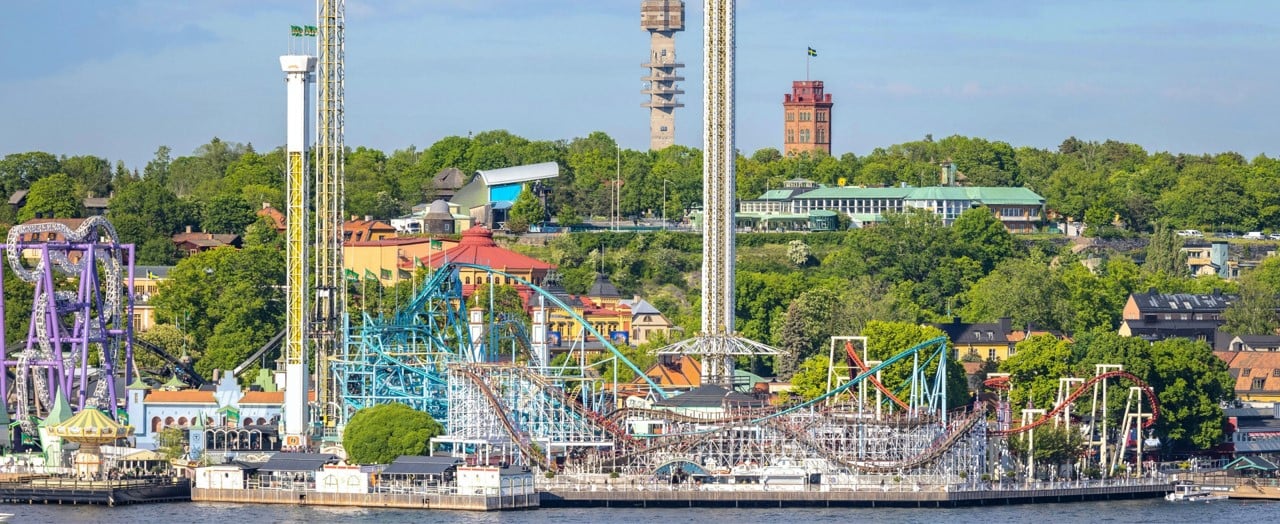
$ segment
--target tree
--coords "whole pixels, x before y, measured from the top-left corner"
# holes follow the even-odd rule
[[[415,410],[402,403],[390,403],[363,408],[356,412],[345,427],[342,444],[351,462],[358,464],[388,464],[400,456],[425,455],[429,450],[429,440],[443,433],[443,427],[427,413]]]
[[[525,188],[520,193],[511,208],[506,223],[506,228],[510,231],[516,233],[523,233],[528,231],[532,225],[543,223],[545,215],[542,205],[538,198],[530,188]]]
[[[167,459],[171,460],[179,458],[184,455],[187,442],[186,430],[176,426],[168,426],[156,434],[157,447],[157,451]]]
[[[1043,475],[1044,472],[1056,472],[1064,465],[1072,464],[1086,452],[1086,447],[1083,435],[1078,431],[1067,426],[1058,427],[1049,423],[1036,428],[1030,432],[1010,437],[1009,442],[1010,450],[1019,457],[1026,458],[1030,447],[1034,449],[1032,454],[1038,471],[1042,472],[1039,476],[1057,477],[1055,475]],[[1040,466],[1053,466],[1044,469]]]
[[[59,172],[60,166],[58,158],[51,154],[37,151],[35,152],[17,153],[6,155],[0,162],[0,185],[5,195],[9,195],[16,191],[28,188],[36,181]]]
[[[58,173],[40,179],[32,183],[27,199],[26,205],[21,208],[17,218],[19,222],[24,222],[38,216],[45,218],[77,218],[83,214],[83,191],[69,175]]]
[[[811,256],[811,251],[808,245],[801,239],[793,239],[788,244],[787,256],[792,265],[799,267],[805,266],[808,262]]]
[[[816,354],[804,360],[797,371],[791,379],[791,394],[797,396],[804,401],[811,400],[827,393],[828,375],[832,362],[824,354]],[[837,376],[848,377],[849,373],[848,365],[842,362],[837,365],[835,371]],[[833,387],[839,384],[833,383]]]
[[[581,219],[576,212],[573,206],[568,204],[563,204],[557,213],[556,220],[559,226],[564,227],[572,227],[581,223]]]
[[[194,359],[198,359],[201,355],[200,351],[193,348],[193,338],[177,326],[169,324],[158,324],[146,331],[137,333],[136,337],[140,340],[160,348],[169,354],[176,357],[181,355],[185,352]],[[137,367],[141,370],[160,370],[169,364],[165,360],[149,351],[135,348],[134,356]]]
[[[1004,317],[1012,318],[1014,325],[1022,326],[1033,324],[1050,329],[1060,330],[1066,327],[1069,314],[1066,290],[1061,281],[1051,272],[1044,261],[1033,259],[1009,259],[997,265],[994,271],[977,281],[963,296],[965,304],[961,309],[962,316],[969,321],[992,321]]]
[[[172,234],[180,230],[182,226],[191,222],[190,207],[180,202],[174,193],[166,188],[159,182],[150,178],[145,178],[139,182],[130,184],[120,189],[115,197],[108,204],[107,216],[118,232],[122,242],[142,245],[156,239],[162,239],[167,242]]]
[[[1146,259],[1143,264],[1143,268],[1153,273],[1162,272],[1171,276],[1182,276],[1187,273],[1186,254],[1182,252],[1183,242],[1172,229],[1163,225],[1157,225],[1150,237],[1146,250]]]
[[[1017,344],[1016,353],[998,364],[1000,371],[1010,374],[1010,381],[1017,386],[1010,391],[1010,404],[1014,406],[1025,406],[1029,405],[1049,410],[1055,401],[1059,378],[1071,376],[1073,364],[1078,360],[1073,356],[1071,344],[1052,335],[1043,334],[1034,336]]]
[[[1240,279],[1240,296],[1222,313],[1225,323],[1222,328],[1225,332],[1235,335],[1273,335],[1280,326],[1280,322],[1277,318],[1276,311],[1280,306],[1280,302],[1277,298],[1277,289],[1262,279],[1266,276],[1261,275],[1255,270],[1244,274]]]
[[[284,248],[282,235],[276,228],[274,221],[270,217],[264,216],[260,216],[256,221],[245,228],[244,243],[245,247],[258,246],[262,246],[278,250]]]
[[[932,339],[946,336],[943,332],[935,327],[918,325],[904,322],[892,322],[870,321],[861,333],[868,338],[867,354],[870,360],[885,361],[914,346]],[[968,402],[966,373],[960,362],[952,357],[955,353],[948,342],[944,358],[935,360],[926,366],[922,375],[931,381],[936,375],[940,360],[945,360],[947,380],[946,381],[948,409],[962,406]],[[909,382],[912,364],[912,359],[907,359],[883,369],[883,382],[891,391]],[[924,362],[927,355],[921,355],[921,362]]]
[[[990,209],[984,206],[966,210],[952,224],[951,231],[955,240],[957,254],[968,257],[980,263],[984,272],[990,272],[1000,261],[1018,255],[1022,250],[1017,241]]]
[[[158,322],[168,323],[178,319],[190,319],[183,329],[194,338],[194,346],[204,350],[203,358],[196,362],[196,370],[206,377],[214,369],[230,369],[240,363],[281,329],[283,318],[284,259],[280,251],[264,247],[246,247],[245,249],[219,248],[193,255],[179,262],[170,272],[170,279],[161,284],[159,292],[152,300]]]
[[[201,224],[204,231],[211,233],[242,234],[247,226],[256,220],[253,210],[245,200],[238,195],[228,194],[215,196],[202,207]]]

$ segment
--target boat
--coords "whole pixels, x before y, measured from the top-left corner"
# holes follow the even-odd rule
[[[1194,484],[1185,483],[1175,485],[1173,492],[1166,495],[1165,497],[1167,501],[1176,502],[1209,502],[1217,500],[1223,500],[1229,498],[1226,494],[1210,492],[1203,489],[1199,486]]]
[[[0,522],[6,522],[11,518],[15,515],[14,514],[6,513],[0,513]]]

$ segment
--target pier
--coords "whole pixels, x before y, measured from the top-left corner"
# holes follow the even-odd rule
[[[1055,484],[1051,487],[1006,487],[994,486],[990,489],[916,489],[860,490],[838,489],[715,490],[684,487],[649,489],[589,489],[583,490],[559,488],[540,492],[542,507],[869,507],[951,508],[955,507],[1156,498],[1172,491],[1172,485],[1165,482],[1136,481],[1120,483],[1098,483],[1088,482]]]
[[[127,504],[166,502],[185,502],[191,500],[191,485],[188,479],[157,478],[118,480],[83,480],[68,478],[27,475],[0,475],[0,502],[22,504],[88,504],[112,506]]]
[[[377,493],[333,493],[293,490],[191,488],[191,500],[199,502],[213,502],[306,505],[416,509],[429,509],[479,511],[491,511],[533,509],[538,508],[540,500],[536,493],[524,495],[467,495],[434,493],[412,494]]]

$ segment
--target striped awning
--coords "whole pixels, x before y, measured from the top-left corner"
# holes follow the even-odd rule
[[[83,410],[60,424],[54,425],[46,428],[51,434],[75,442],[107,442],[126,437],[132,432],[132,427],[117,423],[96,409],[89,409]]]

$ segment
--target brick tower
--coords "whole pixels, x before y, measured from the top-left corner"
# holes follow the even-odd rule
[[[829,155],[831,151],[832,94],[824,94],[823,82],[817,80],[793,81],[793,92],[784,97],[784,128],[785,138],[783,154],[790,155],[804,152],[823,151]]]

